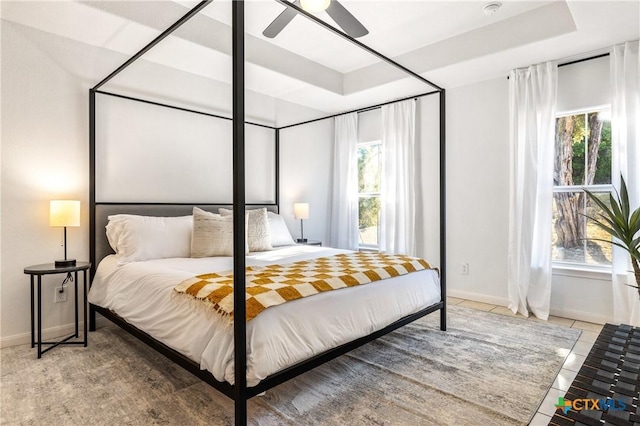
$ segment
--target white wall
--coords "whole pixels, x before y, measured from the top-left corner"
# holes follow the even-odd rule
[[[61,229],[48,227],[49,200],[56,198],[81,199],[81,228],[68,228],[68,255],[79,260],[87,260],[89,255],[88,204],[89,191],[88,90],[127,59],[124,55],[2,20],[1,30],[1,85],[2,89],[1,110],[2,115],[0,181],[2,216],[0,233],[2,253],[0,269],[0,346],[25,343],[30,340],[30,305],[29,278],[22,272],[26,266],[50,262],[62,256]],[[159,91],[154,100],[168,100],[174,93],[167,89],[167,82],[175,83],[192,103],[183,99],[178,102],[181,106],[204,108],[214,97],[217,86],[207,79],[154,64],[142,63],[148,74],[134,73],[121,88],[130,85],[137,88],[136,94],[145,96]],[[43,326],[45,338],[59,336],[72,329],[73,307],[71,302],[53,304],[53,286],[63,280],[63,276],[48,276],[43,279]],[[253,97],[250,108],[265,122],[287,114],[287,120],[295,119],[293,108],[272,100]],[[311,111],[301,107],[303,117]]]
[[[440,100],[439,95],[430,95],[418,99],[416,107],[417,116],[416,125],[416,141],[415,154],[418,159],[416,170],[416,255],[428,260],[432,265],[441,265],[440,254],[440,195],[439,187],[440,181],[439,150],[440,138],[439,105]]]
[[[431,95],[418,98],[416,102],[416,140],[415,151],[416,159],[416,255],[426,259],[433,265],[440,265],[439,229],[439,133],[439,95]],[[358,142],[366,142],[382,139],[382,114],[380,108],[358,114]]]
[[[326,244],[329,238],[329,222],[331,207],[333,140],[334,119],[329,119],[314,123],[282,130],[280,138],[281,166],[281,212],[285,217],[290,229],[294,230],[294,238],[299,237],[299,222],[293,219],[293,203],[309,201],[310,205],[310,219],[304,222],[305,236],[314,239],[320,239]],[[419,159],[417,170],[418,178],[416,207],[417,213],[417,254],[427,259],[434,265],[440,265],[439,248],[439,114],[439,100],[437,95],[420,98],[417,105],[416,142],[416,155]],[[364,141],[380,140],[381,136],[381,115],[380,108],[359,114],[359,140]]]
[[[1,28],[1,119],[0,194],[1,198],[0,345],[23,343],[29,341],[29,278],[22,273],[25,266],[50,262],[62,254],[60,230],[48,227],[48,201],[54,198],[71,198],[82,200],[82,227],[68,230],[69,256],[88,259],[88,89],[127,59],[123,55],[56,36],[3,20]],[[508,137],[507,78],[499,78],[447,91],[448,265],[450,294],[506,305],[507,224],[508,220]],[[293,234],[297,236],[299,223],[293,219],[293,202],[308,201],[311,205],[311,218],[305,222],[306,236],[327,241],[329,209],[333,131],[333,120],[324,120],[309,125],[283,130],[281,136],[281,207]],[[438,264],[435,236],[437,229],[437,203],[435,199],[437,180],[433,178],[438,155],[425,148],[435,136],[437,124],[428,112],[436,107],[437,96],[420,102],[419,113],[422,205],[434,204],[433,209],[422,209],[422,255]],[[605,279],[585,280],[555,274],[552,292],[552,313],[577,317],[611,318],[609,282]],[[53,285],[63,278],[55,276],[44,279],[43,323],[48,335],[59,335],[69,329],[74,317],[71,303],[53,304]],[[212,88],[201,90],[207,79],[191,76],[183,89],[204,105]],[[156,65],[154,73],[166,79],[178,71]],[[461,263],[470,263],[470,275],[460,275]],[[152,89],[153,79],[147,78],[146,85]],[[579,64],[567,68],[581,69]]]
[[[233,198],[232,173],[233,146],[232,135],[232,121],[98,94],[96,98],[96,159],[96,202],[163,202],[196,203],[231,203]],[[275,202],[275,129],[246,124],[245,131],[246,201],[254,204]]]
[[[447,91],[447,191],[448,295],[503,305],[507,303],[508,194],[509,190],[508,97],[508,81],[507,76]],[[462,266],[465,262],[469,264],[469,275],[462,275]]]
[[[509,172],[508,81],[505,77],[449,90],[447,98],[447,122],[448,270],[449,274],[448,289],[450,295],[506,306],[508,302],[507,283],[508,235],[508,186]],[[551,314],[566,317],[602,323],[613,320],[611,286],[611,280],[607,274],[554,268],[551,297]],[[608,57],[567,66],[559,68],[558,111],[568,111],[610,103]],[[462,263],[469,263],[469,275],[461,275]]]
[[[0,322],[2,318],[2,273],[1,273],[3,262],[2,252],[3,248],[3,222],[1,213],[3,210],[2,206],[3,196],[2,186],[0,183]],[[2,134],[0,130],[0,177],[3,177]],[[3,61],[2,56],[0,53],[0,99],[2,98],[2,63]],[[3,118],[2,113],[2,102],[0,101],[0,129],[2,129]],[[0,48],[2,45],[2,32],[0,29]],[[0,5],[0,20],[2,17],[2,8]],[[0,326],[0,340],[2,335],[1,332],[1,323]],[[1,339],[0,341],[0,348],[1,346]]]
[[[78,53],[77,63],[61,64],[57,52],[65,53],[74,48],[58,38],[46,38],[13,24],[3,21],[2,26],[2,206],[2,243],[3,251],[1,273],[1,319],[0,332],[3,344],[29,341],[29,281],[22,268],[30,265],[49,262],[62,257],[61,230],[48,227],[49,200],[55,198],[69,198],[82,200],[81,228],[68,228],[68,255],[83,260],[88,259],[88,131],[87,120],[89,83],[77,67],[82,64],[89,74],[99,64]],[[43,278],[43,328],[60,327],[73,322],[73,308],[70,302],[53,305],[53,285],[62,281],[63,275]],[[64,330],[54,329],[54,335]]]
[[[329,238],[330,199],[332,175],[333,137],[334,128],[332,119],[327,119],[304,125],[280,130],[280,212],[285,219],[294,239],[300,237],[300,221],[293,218],[293,204],[297,202],[308,202],[310,206],[309,219],[305,220],[303,225],[305,238],[320,240],[326,245]]]
[[[508,227],[509,215],[509,134],[508,81],[506,76],[447,91],[447,247],[448,295],[507,306],[507,292]],[[333,134],[333,120],[324,121],[283,131],[281,137],[281,208],[296,238],[299,226],[293,218],[293,202],[310,201],[312,218],[305,222],[305,234],[311,238],[327,240],[331,184],[331,158]],[[440,265],[438,239],[438,124],[437,120],[438,96],[428,96],[419,100],[417,127],[419,167],[418,224],[418,254],[436,265]],[[551,299],[551,313],[555,315],[598,322],[612,319],[609,283],[601,274],[559,270],[554,272]],[[363,140],[373,140],[379,137],[380,110],[360,114],[359,131]],[[462,275],[462,266],[469,263],[469,275]]]

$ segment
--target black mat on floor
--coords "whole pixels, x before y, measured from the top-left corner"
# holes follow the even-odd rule
[[[604,425],[629,426],[640,426],[640,329],[625,325],[606,324],[597,339],[573,383],[562,400],[558,401],[558,405],[565,404],[566,409],[562,410],[558,409],[552,419],[550,425],[562,426],[577,425],[599,426]]]

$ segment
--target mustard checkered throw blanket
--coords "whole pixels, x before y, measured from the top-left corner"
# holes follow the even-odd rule
[[[280,265],[252,266],[246,268],[246,321],[250,320],[269,307],[327,291],[356,286],[431,268],[425,260],[408,256],[366,252],[354,252]],[[233,271],[202,274],[186,280],[175,287],[173,291],[205,303],[218,313],[233,318]]]

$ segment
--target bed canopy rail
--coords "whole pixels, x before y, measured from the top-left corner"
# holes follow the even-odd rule
[[[100,94],[190,113],[199,114],[232,121],[233,157],[232,167],[233,185],[232,209],[239,214],[234,214],[233,225],[234,254],[233,258],[234,286],[234,309],[236,318],[244,318],[246,313],[245,298],[246,285],[245,268],[245,225],[244,216],[246,207],[252,205],[246,203],[245,179],[245,124],[260,126],[274,130],[275,148],[275,209],[279,204],[279,146],[281,130],[353,112],[363,112],[397,101],[437,94],[439,98],[439,146],[440,280],[441,298],[440,302],[407,316],[375,332],[319,354],[268,377],[255,386],[247,389],[246,375],[247,361],[246,347],[247,341],[245,321],[234,321],[234,384],[217,381],[207,370],[201,370],[198,364],[131,325],[114,313],[102,307],[91,305],[91,329],[95,331],[95,312],[101,314],[182,366],[235,401],[235,425],[247,425],[247,400],[256,395],[432,312],[440,311],[440,328],[446,331],[446,238],[445,105],[445,89],[437,85],[359,41],[312,15],[296,5],[285,0],[274,0],[311,21],[422,83],[429,85],[433,90],[362,108],[278,127],[245,121],[245,2],[241,0],[232,0],[231,5],[232,112],[230,117],[99,90],[103,86],[139,59],[147,52],[203,10],[212,0],[206,0],[199,3],[124,63],[89,90],[90,164],[90,255],[94,268],[92,272],[93,277],[97,263],[96,252],[96,205],[150,205],[175,206],[196,205],[202,203],[129,203],[118,201],[96,201],[96,95]]]
[[[182,107],[162,103],[138,98],[110,92],[98,90],[96,90],[95,94],[105,95],[128,100],[136,102],[140,102],[160,107],[173,109],[175,110],[202,115],[215,118],[229,121],[233,121],[233,118],[198,110]],[[245,120],[244,123],[246,124],[277,130],[280,129],[277,127]]]
[[[278,128],[278,130],[281,130],[312,123],[319,121],[325,120],[352,113],[362,113],[370,111],[381,108],[383,106],[403,101],[412,99],[416,100],[419,98],[427,96],[441,93],[441,90],[437,90],[420,94],[385,102],[367,107],[361,108],[339,113],[321,117],[301,122],[283,126]]]
[[[170,35],[196,15],[204,8],[214,0],[203,0],[194,7],[182,17],[150,42],[119,67],[94,86],[91,90],[95,91],[104,85],[141,57],[164,39]]]

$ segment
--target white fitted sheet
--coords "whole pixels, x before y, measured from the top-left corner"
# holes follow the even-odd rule
[[[426,270],[364,285],[326,292],[269,308],[247,323],[247,385],[254,386],[269,375],[326,350],[356,339],[384,327],[401,318],[440,301],[439,280],[436,271]],[[201,368],[209,370],[218,381],[226,381],[233,384],[233,327],[227,320],[205,306],[195,308],[192,300],[175,295],[172,289],[183,280],[202,273],[233,270],[233,261],[231,257],[157,259],[118,266],[115,256],[108,256],[100,263],[89,294],[89,302],[113,311],[133,325],[200,364]],[[298,245],[247,255],[247,266],[286,263],[347,252],[331,248]]]

